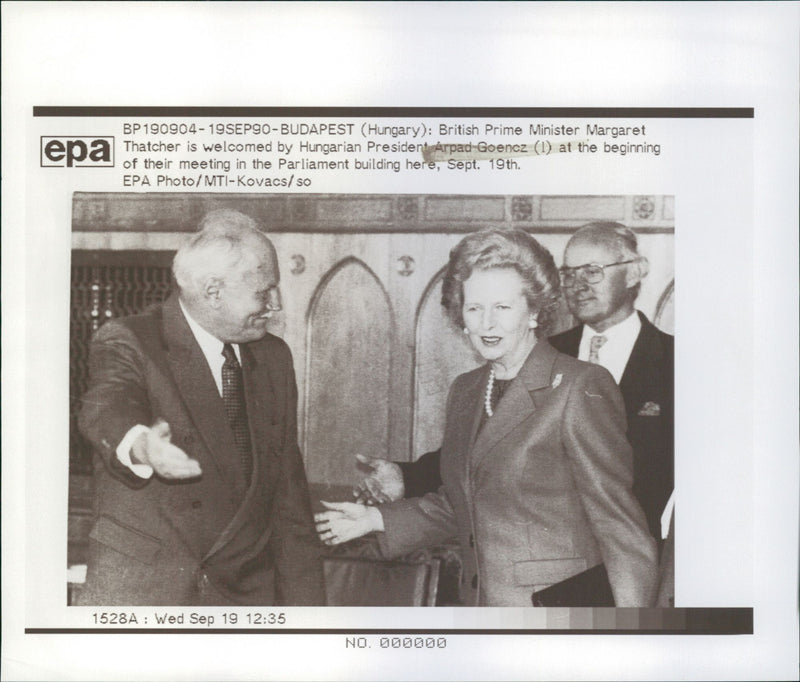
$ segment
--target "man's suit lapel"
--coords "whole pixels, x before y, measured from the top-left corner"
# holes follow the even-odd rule
[[[273,498],[280,464],[276,450],[282,443],[280,428],[284,415],[280,414],[279,386],[274,378],[274,362],[261,343],[240,345],[246,399],[253,446],[253,471],[249,486],[245,483],[232,431],[227,421],[224,405],[207,362],[180,308],[177,297],[173,295],[163,305],[163,334],[167,348],[167,362],[192,422],[200,434],[212,461],[201,461],[201,467],[214,466],[234,498],[240,501],[233,516],[205,554],[204,561],[229,546],[245,543],[253,555],[258,553],[269,536],[266,532],[251,542],[246,532],[243,542],[241,532],[245,524],[260,516],[267,517],[271,512],[269,501]],[[254,527],[265,528],[269,523],[263,517]]]
[[[167,343],[169,367],[192,421],[202,438],[220,476],[233,487],[240,486],[238,467],[230,461],[229,453],[236,451],[233,435],[226,419],[224,406],[207,362],[188,325],[179,305],[177,296],[173,295],[163,305],[163,333]]]
[[[250,344],[240,346],[242,355],[245,390],[251,435],[253,445],[254,467],[253,482],[258,481],[260,485],[272,486],[274,482],[266,468],[269,457],[274,455],[270,448],[278,446],[282,439],[279,430],[282,420],[279,411],[279,402],[276,395],[276,383],[271,371],[271,360],[263,347]]]
[[[468,457],[463,455],[469,453],[476,436],[481,417],[482,402],[478,397],[485,386],[489,375],[488,365],[465,376],[464,386],[459,385],[459,391],[452,396],[452,423],[448,423],[448,434],[445,440],[453,445],[452,450],[457,456],[459,475],[465,482],[468,477]]]
[[[641,321],[641,328],[623,372],[619,385],[624,398],[628,414],[639,407],[645,399],[646,388],[656,379],[652,377],[654,367],[658,366],[663,352],[657,328],[640,312],[636,311]],[[555,336],[551,339],[552,345],[561,352],[577,358],[584,326],[582,324]]]
[[[477,470],[493,447],[510,432],[533,414],[536,409],[531,392],[550,385],[553,364],[557,356],[557,351],[544,340],[539,340],[530,353],[518,375],[507,388],[492,417],[487,419],[474,442],[470,457],[473,471]]]
[[[234,516],[207,554],[211,556],[229,544],[245,523],[258,517],[257,527],[267,527],[270,510],[269,501],[273,498],[278,476],[278,458],[273,449],[280,446],[278,401],[275,392],[275,382],[272,376],[270,359],[262,347],[251,344],[240,345],[246,398],[253,451],[253,470],[250,484],[243,496],[242,502]],[[250,548],[257,554],[269,536],[265,533]]]
[[[640,407],[646,397],[645,393],[655,380],[652,376],[654,368],[659,366],[659,356],[662,352],[656,328],[648,321],[646,317],[637,311],[641,321],[641,328],[626,365],[619,385],[627,406],[629,415]]]

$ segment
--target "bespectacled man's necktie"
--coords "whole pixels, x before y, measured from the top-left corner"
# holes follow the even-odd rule
[[[590,341],[590,349],[588,361],[595,364],[599,364],[599,350],[607,342],[607,337],[600,335],[594,335]]]
[[[235,441],[242,465],[245,480],[249,482],[252,471],[252,451],[243,381],[242,369],[231,344],[225,344],[222,353],[225,359],[222,369],[222,395],[228,421],[232,429]]]

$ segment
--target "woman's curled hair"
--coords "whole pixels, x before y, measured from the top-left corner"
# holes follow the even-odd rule
[[[538,313],[537,336],[547,335],[560,294],[559,276],[552,254],[531,235],[520,229],[498,228],[487,228],[467,235],[452,249],[442,285],[442,303],[448,316],[457,327],[463,327],[463,284],[475,270],[486,270],[494,268],[514,268],[523,280],[523,293],[532,312]]]

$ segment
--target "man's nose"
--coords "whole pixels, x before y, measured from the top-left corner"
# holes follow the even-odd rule
[[[268,291],[267,301],[266,306],[268,311],[273,312],[277,312],[282,310],[282,302],[280,288],[276,286]]]

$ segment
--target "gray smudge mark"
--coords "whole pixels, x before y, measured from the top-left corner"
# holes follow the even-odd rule
[[[441,142],[434,145],[425,145],[422,150],[423,160],[428,163],[439,163],[451,160],[485,160],[543,156],[560,153],[577,153],[577,144],[590,144],[588,139],[581,140],[561,138],[555,142],[545,139],[540,139],[527,142],[503,143],[474,143],[470,142],[456,143]],[[561,150],[560,148],[568,145],[568,149]]]

